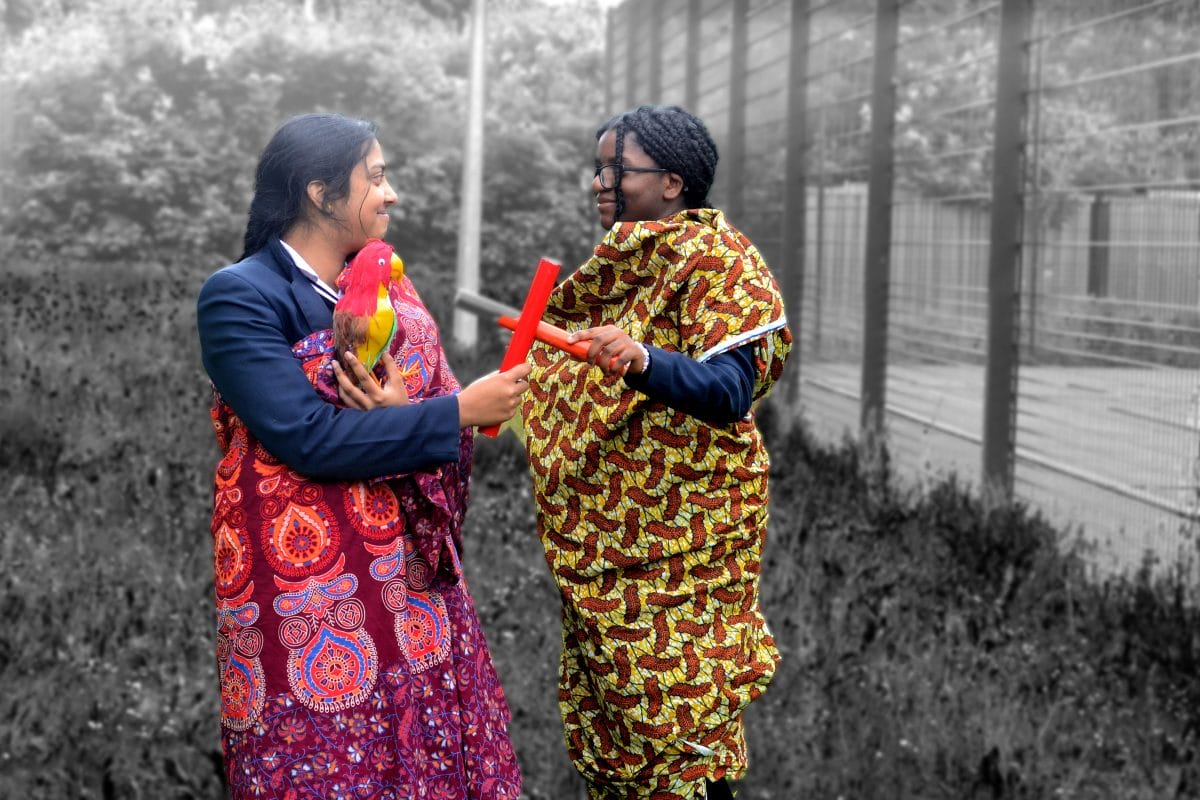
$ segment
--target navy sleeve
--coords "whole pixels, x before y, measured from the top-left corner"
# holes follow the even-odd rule
[[[417,404],[364,411],[339,407],[321,400],[296,359],[278,311],[258,288],[241,276],[221,270],[209,278],[200,292],[197,309],[203,365],[218,392],[267,450],[297,472],[317,479],[354,480],[427,468],[457,459],[460,435],[457,396],[430,399]]]
[[[754,343],[749,343],[730,351],[720,354],[705,362],[698,362],[684,354],[647,346],[651,356],[648,372],[625,375],[626,384],[653,399],[712,425],[723,426],[740,420],[748,414],[752,403],[755,373],[754,356]]]

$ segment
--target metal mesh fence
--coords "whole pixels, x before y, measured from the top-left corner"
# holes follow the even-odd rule
[[[681,102],[706,120],[723,151],[715,200],[757,242],[786,288],[791,324],[798,337],[799,409],[815,432],[826,438],[882,433],[895,467],[919,482],[955,472],[964,482],[1002,487],[1094,545],[1093,561],[1100,570],[1134,568],[1148,552],[1166,564],[1191,555],[1193,528],[1200,506],[1200,61],[1200,4],[1193,0],[1047,0],[866,2],[666,0],[660,3],[625,3],[610,14],[611,111],[645,102]],[[646,33],[646,9],[658,6],[655,33]],[[799,156],[803,170],[786,181],[788,159]]]
[[[1097,558],[1122,567],[1150,551],[1166,562],[1189,550],[1195,516],[1200,430],[1196,407],[1200,360],[1197,291],[1200,274],[1200,198],[1196,154],[1200,99],[1196,94],[1200,9],[1194,1],[1046,5],[1035,17],[1030,39],[1030,151],[1027,179],[1025,266],[1021,327],[1023,355],[1018,402],[1018,491],[1062,518],[1073,521],[1102,544]]]

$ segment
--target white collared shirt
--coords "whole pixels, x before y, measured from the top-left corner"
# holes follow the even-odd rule
[[[319,276],[311,265],[292,247],[286,241],[280,240],[282,245],[292,258],[297,268],[309,278],[318,294],[331,302],[336,303],[341,295],[340,291],[324,282]]]

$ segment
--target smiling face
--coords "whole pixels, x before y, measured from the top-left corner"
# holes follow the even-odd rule
[[[617,222],[652,220],[661,219],[684,209],[682,194],[682,179],[674,173],[660,172],[637,172],[623,171],[620,181],[609,181],[615,185],[606,188],[601,185],[599,176],[593,178],[591,188],[596,197],[600,225],[607,229]],[[627,168],[656,170],[660,168],[641,147],[634,132],[626,132],[622,144],[622,151],[619,160],[617,154],[617,133],[611,128],[598,139],[596,154],[596,167],[617,164]],[[618,213],[618,186],[623,204]]]
[[[342,224],[347,252],[357,251],[369,239],[375,238],[382,239],[389,225],[389,209],[399,199],[386,178],[386,166],[379,141],[374,141],[361,162],[354,169],[350,178],[349,190],[345,198],[334,203],[331,212]]]

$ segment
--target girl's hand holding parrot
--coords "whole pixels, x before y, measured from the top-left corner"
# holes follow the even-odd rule
[[[384,352],[380,359],[386,370],[386,382],[382,385],[364,367],[354,354],[348,350],[342,357],[350,369],[349,373],[340,363],[338,359],[333,359],[333,367],[338,383],[339,398],[348,407],[363,410],[368,410],[375,407],[407,405],[409,401],[406,385],[399,368],[390,353]]]

